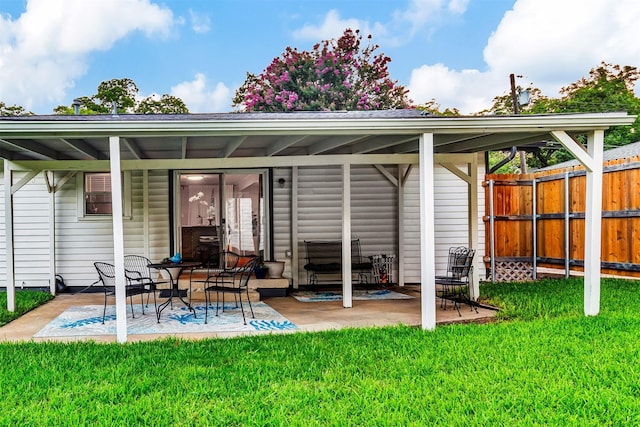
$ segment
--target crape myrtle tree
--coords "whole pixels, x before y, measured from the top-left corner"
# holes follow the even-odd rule
[[[248,73],[245,82],[236,92],[232,102],[235,107],[243,107],[245,111],[282,112],[290,111],[345,110],[374,110],[408,108],[412,102],[408,97],[408,90],[389,77],[388,65],[391,59],[382,53],[374,54],[379,46],[371,43],[371,36],[368,35],[369,45],[362,47],[362,37],[359,30],[346,29],[340,38],[323,41],[313,46],[312,51],[300,51],[295,48],[287,47],[281,57],[274,58],[271,64],[259,75]]]
[[[138,102],[136,98],[139,90],[135,82],[128,78],[106,80],[100,83],[95,94],[91,96],[83,96],[75,99],[79,104],[80,114],[111,114],[115,103],[117,113],[160,114],[185,114],[189,112],[183,101],[179,98],[165,94],[159,99],[154,95],[148,97]],[[74,106],[61,106],[54,108],[54,113],[62,115],[74,114]]]
[[[559,98],[550,98],[542,95],[541,91],[531,85],[527,88],[530,92],[531,99],[529,104],[521,107],[520,114],[569,113],[584,112],[606,112],[625,111],[630,114],[636,115],[640,114],[640,98],[636,97],[634,91],[635,85],[640,75],[636,67],[615,65],[602,62],[598,66],[591,69],[589,75],[561,89]],[[566,150],[555,144],[535,150],[527,156],[527,164],[532,167],[543,167],[559,163],[574,158]],[[626,145],[640,140],[640,120],[636,119],[632,126],[619,126],[610,128],[605,134],[604,144],[606,149]],[[493,107],[488,111],[494,114],[513,114],[513,107],[510,94],[495,97]],[[580,142],[585,143],[586,139],[585,135],[575,136]]]

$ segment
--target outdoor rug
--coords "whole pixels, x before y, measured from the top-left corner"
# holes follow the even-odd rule
[[[411,299],[415,297],[386,289],[381,289],[379,290],[353,290],[353,300],[380,300],[403,299]],[[342,291],[326,291],[322,292],[304,291],[299,291],[292,294],[293,297],[299,301],[304,302],[313,302],[336,301],[342,300]]]
[[[225,312],[219,312],[219,316],[215,317],[215,304],[209,306],[208,323],[204,324],[205,304],[194,305],[197,317],[180,303],[174,304],[173,309],[169,307],[163,310],[158,324],[153,307],[145,308],[146,315],[142,315],[140,304],[134,305],[136,318],[131,318],[131,308],[127,304],[127,334],[166,334],[197,333],[251,332],[262,331],[269,332],[294,330],[298,327],[275,310],[263,302],[252,302],[255,318],[252,318],[248,303],[244,304],[245,315],[247,316],[247,326],[243,323],[241,310],[232,303],[225,304]],[[103,305],[71,306],[37,333],[33,337],[54,337],[116,335],[116,318],[114,305],[107,306],[105,323],[102,324]]]

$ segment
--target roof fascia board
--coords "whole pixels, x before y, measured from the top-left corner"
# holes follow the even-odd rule
[[[520,131],[524,132],[560,130],[571,131],[582,131],[606,129],[611,126],[631,125],[637,116],[621,113],[612,113],[568,114],[543,116],[531,115],[483,117],[437,117],[390,119],[320,119],[236,120],[152,120],[136,121],[115,119],[108,121],[72,121],[0,120],[0,136],[7,138],[37,137],[54,133],[59,137],[111,136],[118,135],[122,137],[187,135],[191,136],[208,135],[249,135],[265,133],[289,135],[300,134],[314,135],[330,133],[343,135],[364,133],[371,134],[398,133],[469,133],[481,131],[492,132],[507,132]]]

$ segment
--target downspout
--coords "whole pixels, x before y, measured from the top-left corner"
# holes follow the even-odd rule
[[[516,148],[515,146],[511,148],[511,151],[508,157],[504,159],[490,169],[488,173],[491,174],[495,173],[499,168],[506,164],[514,159],[517,153],[517,146]],[[488,160],[487,163],[488,165]]]

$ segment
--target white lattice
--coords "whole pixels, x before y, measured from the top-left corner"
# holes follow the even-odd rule
[[[495,261],[495,282],[529,281],[533,280],[533,270],[532,263],[519,261]]]

